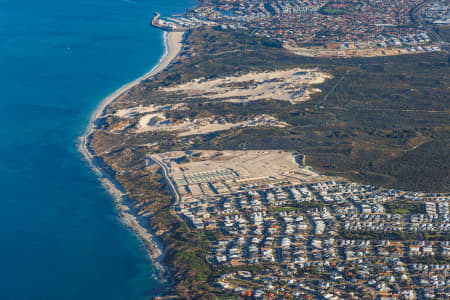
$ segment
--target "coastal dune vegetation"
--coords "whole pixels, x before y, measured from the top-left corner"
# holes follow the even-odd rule
[[[156,103],[175,102],[182,96],[178,93],[161,93],[158,89],[163,86],[185,83],[197,78],[216,78],[240,73],[270,71],[295,67],[318,68],[331,74],[332,78],[317,86],[323,93],[312,94],[310,101],[293,105],[269,99],[250,103],[224,103],[209,101],[200,95],[189,103],[187,109],[173,113],[176,118],[220,115],[238,119],[268,112],[277,119],[292,125],[285,128],[241,128],[210,135],[198,137],[201,147],[216,149],[215,145],[229,149],[240,149],[244,143],[249,149],[268,148],[279,148],[293,150],[307,154],[309,164],[326,173],[344,176],[359,181],[404,189],[431,191],[448,190],[448,174],[449,102],[448,92],[450,79],[449,64],[447,55],[436,53],[387,57],[332,59],[301,57],[275,46],[266,46],[263,39],[248,36],[243,33],[204,28],[191,31],[185,41],[185,48],[170,69],[130,92],[129,98],[139,101]]]

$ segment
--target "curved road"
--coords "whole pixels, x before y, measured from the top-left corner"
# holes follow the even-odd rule
[[[440,43],[442,49],[449,53],[449,48],[447,42],[443,40],[439,34],[435,31],[432,25],[428,24],[424,21],[422,16],[424,11],[425,7],[430,1],[425,0],[424,2],[423,2],[413,9],[411,15],[415,23],[419,26],[425,29],[434,39]]]
[[[148,158],[157,164],[163,171],[163,175],[165,179],[169,185],[170,191],[171,189],[173,196],[174,194],[175,200],[174,205],[176,205],[180,203],[181,197],[173,182],[172,181],[169,176],[169,171],[166,165],[160,160],[155,156],[149,156]]]

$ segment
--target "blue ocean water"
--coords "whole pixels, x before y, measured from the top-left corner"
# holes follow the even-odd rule
[[[153,271],[151,263],[141,243],[118,219],[113,202],[76,149],[77,138],[84,132],[91,113],[102,99],[117,88],[147,71],[156,64],[164,50],[161,31],[148,26],[154,11],[159,11],[164,15],[182,12],[196,3],[192,0],[0,0],[0,299],[146,299],[158,293],[161,285],[152,278]]]

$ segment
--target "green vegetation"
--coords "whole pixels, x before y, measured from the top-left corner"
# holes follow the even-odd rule
[[[300,209],[296,207],[274,207],[270,209],[274,212],[288,212],[297,211]]]
[[[387,209],[389,213],[396,214],[418,214],[422,212],[420,203],[416,201],[398,201],[394,202],[389,202],[384,205]]]
[[[410,264],[418,263],[427,264],[449,264],[450,262],[450,258],[448,257],[443,256],[439,255],[434,255],[432,256],[409,256],[405,258],[405,263]]]
[[[310,201],[306,202],[291,203],[290,206],[276,207],[271,207],[272,212],[289,212],[296,211],[304,213],[305,212],[310,209],[319,208],[325,207],[324,206],[324,204],[320,202],[316,201]]]
[[[321,11],[325,14],[332,15],[339,15],[349,14],[353,13],[349,10],[342,8],[332,8],[330,7],[323,10]]]
[[[450,234],[446,233],[442,233],[416,232],[385,232],[363,231],[359,232],[341,231],[339,233],[341,237],[345,239],[364,240],[392,240],[401,241],[405,240],[420,241],[446,241],[450,239]]]
[[[352,14],[357,10],[360,5],[358,2],[344,2],[340,3],[334,2],[333,1],[326,4],[320,9],[320,13],[324,14],[325,15],[347,15]]]

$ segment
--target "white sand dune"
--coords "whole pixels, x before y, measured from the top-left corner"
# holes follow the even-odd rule
[[[310,87],[313,85],[320,84],[324,82],[332,76],[317,69],[305,69],[295,68],[293,69],[268,72],[250,73],[242,75],[230,76],[217,79],[206,80],[202,78],[193,80],[183,84],[161,88],[164,92],[172,92],[183,93],[190,97],[195,96],[199,96],[214,99],[224,99],[229,102],[244,102],[267,99],[281,100],[296,103],[309,100],[311,94],[320,92],[320,89]]]
[[[177,132],[179,136],[185,136],[211,133],[215,132],[228,130],[233,128],[246,127],[266,126],[277,127],[287,127],[289,124],[280,121],[274,117],[266,114],[258,115],[253,118],[238,122],[233,123],[226,120],[226,118],[214,116],[206,118],[192,119],[186,119],[181,122],[173,123],[166,117],[164,113],[145,114],[139,119],[137,133],[140,133],[150,131],[170,131]]]
[[[115,115],[122,118],[131,118],[135,117],[140,114],[141,114],[164,111],[171,110],[176,110],[180,108],[185,106],[185,104],[183,103],[178,103],[176,104],[159,105],[153,104],[146,106],[137,106],[124,109],[122,109],[114,113],[114,115]]]

